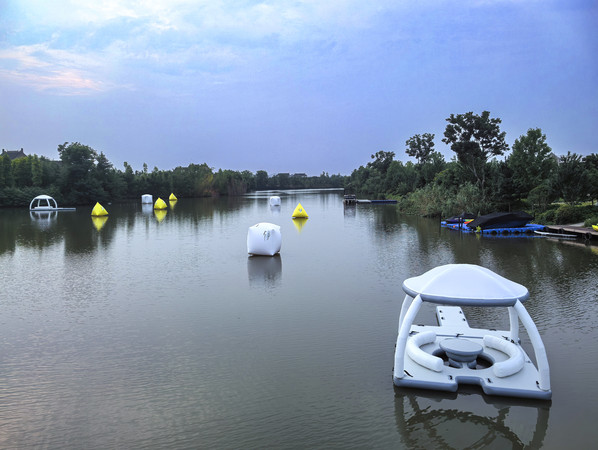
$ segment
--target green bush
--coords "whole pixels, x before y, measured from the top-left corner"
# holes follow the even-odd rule
[[[62,197],[56,187],[45,188],[43,189],[39,187],[24,187],[20,188],[10,187],[0,189],[0,207],[28,207],[32,199],[38,195],[42,194],[46,194],[54,197],[60,206],[62,206]]]
[[[555,224],[555,221],[556,209],[549,209],[549,210],[536,214],[535,217],[534,222],[539,224],[548,225]]]
[[[534,211],[539,210],[545,210],[554,198],[551,187],[550,187],[548,182],[545,182],[540,185],[532,189],[529,193],[527,199],[528,203]]]
[[[562,205],[556,210],[555,215],[555,224],[570,224],[579,222],[583,221],[584,217],[583,213],[582,208],[570,205]]]
[[[433,184],[429,184],[408,194],[399,201],[399,209],[404,212],[429,217],[448,217],[465,211],[476,213],[486,213],[488,206],[483,200],[479,190],[476,186],[470,183],[465,183],[455,192],[448,190],[442,186]]]
[[[585,220],[584,225],[586,227],[590,227],[593,225],[598,225],[598,214],[597,214],[593,216],[592,216]]]
[[[596,209],[593,205],[582,206],[562,205],[556,210],[555,217],[555,224],[569,224],[583,222],[589,217],[596,215]]]

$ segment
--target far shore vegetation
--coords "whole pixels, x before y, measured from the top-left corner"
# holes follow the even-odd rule
[[[545,224],[583,223],[587,226],[598,223],[598,153],[583,156],[571,152],[559,157],[553,153],[541,128],[531,128],[509,147],[500,129],[501,119],[491,117],[487,110],[478,115],[471,112],[449,116],[442,141],[456,154],[450,161],[446,161],[441,153],[435,150],[434,133],[415,134],[405,142],[405,152],[416,161],[404,163],[395,159],[394,151],[379,151],[371,155],[371,160],[348,175],[330,175],[324,172],[319,176],[285,173],[270,175],[261,169],[256,172],[214,169],[203,163],[168,170],[148,169],[146,164],[137,172],[125,161],[123,170],[115,168],[104,154],[78,142],[58,145],[59,161],[31,155],[11,160],[7,152],[0,155],[0,207],[27,206],[32,198],[40,194],[52,195],[61,206],[88,205],[97,202],[115,202],[138,198],[146,193],[167,198],[172,191],[179,198],[241,195],[251,191],[317,188],[344,188],[345,192],[372,199],[387,198],[396,199],[402,212],[431,217],[447,217],[467,211],[478,215],[496,211],[525,210],[535,217],[534,222]]]

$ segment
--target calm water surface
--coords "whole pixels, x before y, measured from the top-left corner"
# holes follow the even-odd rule
[[[282,206],[273,210],[268,204],[269,192],[231,199],[181,200],[162,217],[136,203],[106,206],[110,214],[105,223],[91,221],[90,207],[33,218],[26,209],[0,210],[0,448],[507,448],[590,448],[598,439],[595,410],[598,402],[598,248],[577,242],[562,242],[539,238],[485,238],[441,229],[437,221],[400,215],[393,205],[343,207],[341,192],[281,192]],[[445,263],[477,263],[528,287],[532,295],[526,305],[544,340],[550,361],[553,399],[549,404],[485,396],[473,387],[450,396],[393,387],[392,368],[403,280]],[[280,257],[248,257],[246,247],[247,228],[261,221],[281,225],[283,242]],[[503,311],[466,310],[472,326],[509,326]],[[296,222],[289,216],[299,201],[310,215],[308,221]],[[433,309],[421,311],[418,323],[433,322]]]

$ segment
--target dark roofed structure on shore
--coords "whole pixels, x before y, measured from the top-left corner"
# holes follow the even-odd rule
[[[24,153],[23,148],[19,149],[21,150],[16,150],[14,151],[2,149],[2,154],[1,152],[0,157],[5,155],[8,156],[11,161],[28,156]]]

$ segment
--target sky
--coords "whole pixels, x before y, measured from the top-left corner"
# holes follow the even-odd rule
[[[397,160],[408,161],[405,141],[416,134],[435,133],[435,148],[449,160],[455,155],[442,140],[449,115],[486,110],[499,119],[509,145],[532,128],[542,128],[555,155],[598,153],[595,135],[598,124],[598,0],[279,0],[275,1],[215,0],[0,0],[0,148],[58,159],[57,145],[78,141],[104,154],[121,171],[126,161],[137,171],[145,164],[165,170],[196,163],[219,169],[316,174],[347,174],[371,161],[371,155],[381,150],[395,152]]]

